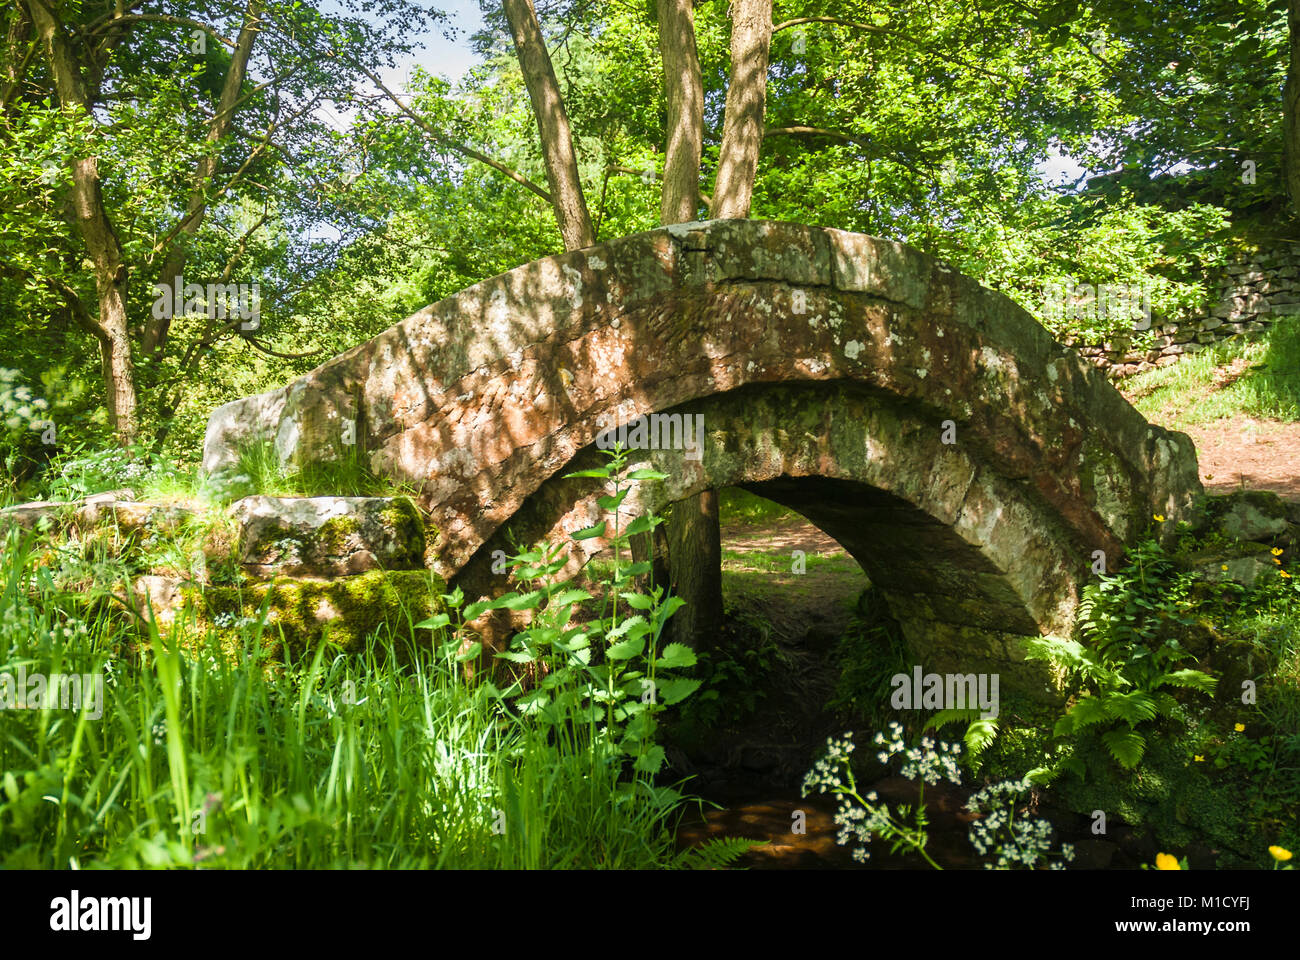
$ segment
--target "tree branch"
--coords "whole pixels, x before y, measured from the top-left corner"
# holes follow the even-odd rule
[[[446,136],[438,131],[401,101],[396,94],[389,90],[375,74],[360,64],[353,64],[434,142],[491,167],[532,192],[550,204],[554,201],[550,193],[508,166],[484,154]]]

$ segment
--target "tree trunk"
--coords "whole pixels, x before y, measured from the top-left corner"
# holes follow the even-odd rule
[[[125,444],[134,443],[138,431],[135,375],[127,326],[125,270],[120,283],[100,284],[99,303],[99,322],[107,335],[100,340],[101,368],[105,384],[109,417],[119,440]]]
[[[760,149],[763,140],[767,77],[772,29],[772,0],[732,0],[731,61],[731,76],[725,105],[724,126],[712,213],[713,218],[749,218]]]
[[[120,442],[134,443],[138,428],[135,378],[127,329],[127,271],[120,244],[105,210],[96,157],[83,157],[72,164],[72,203],[78,228],[95,269],[99,314],[95,322],[101,347],[102,366],[110,421]],[[46,50],[60,104],[64,107],[78,107],[89,116],[91,107],[82,75],[67,39],[67,34],[46,0],[26,0],[26,7]]]
[[[665,526],[672,593],[687,602],[669,620],[671,638],[699,650],[710,648],[715,644],[722,621],[721,547],[717,491],[707,490],[693,497],[674,503],[669,521]]]
[[[723,602],[721,587],[721,543],[717,492],[709,490],[673,505],[661,538],[634,545],[634,552],[653,559],[656,582],[667,580],[673,594],[687,602],[668,623],[668,637],[701,650],[713,644],[721,625]],[[694,220],[698,214],[700,161],[703,136],[703,88],[696,41],[692,0],[658,0],[658,27],[668,113],[667,145],[661,207],[661,223],[672,224]]]
[[[553,205],[566,250],[580,249],[595,244],[594,236],[578,173],[570,125],[532,0],[503,0],[503,6],[510,25],[517,53],[538,126]]]
[[[1300,0],[1289,0],[1288,9],[1289,44],[1289,63],[1284,88],[1284,112],[1283,121],[1284,143],[1284,176],[1293,214],[1300,218]]]
[[[263,0],[249,0],[235,48],[219,99],[217,110],[210,123],[207,138],[209,149],[199,159],[185,215],[170,243],[159,280],[162,285],[179,289],[189,253],[188,243],[198,232],[206,215],[207,195],[218,161],[218,143],[230,130],[237,101],[242,90],[253,46],[261,27],[261,16],[264,6]],[[156,358],[163,351],[171,322],[171,315],[155,319],[151,316],[146,322],[141,345],[145,354]]]
[[[698,58],[693,12],[693,0],[657,0],[659,40],[664,72],[668,128],[661,208],[661,223],[669,224],[693,221],[698,216],[700,163],[703,139],[703,83]]]

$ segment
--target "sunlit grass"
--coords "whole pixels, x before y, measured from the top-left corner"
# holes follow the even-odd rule
[[[1237,337],[1186,357],[1174,364],[1131,377],[1122,383],[1125,394],[1134,398],[1134,406],[1148,418],[1170,426],[1202,424],[1237,416],[1300,422],[1300,317],[1288,316],[1277,321],[1268,332],[1255,339]]]
[[[411,622],[372,634],[361,657],[344,656],[325,642],[305,662],[271,662],[266,611],[238,629],[233,659],[214,632],[138,630],[120,607],[57,587],[13,530],[0,558],[0,672],[100,675],[105,680],[101,716],[61,708],[0,710],[0,866],[11,868],[117,867],[381,868],[655,867],[675,864],[669,815],[677,807],[623,780],[621,764],[591,745],[584,728],[549,737],[503,709],[491,686],[466,682],[455,657],[457,644],[406,646],[397,637],[411,632]]]

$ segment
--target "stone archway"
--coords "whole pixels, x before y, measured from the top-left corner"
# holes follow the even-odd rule
[[[284,460],[335,459],[354,440],[380,471],[417,482],[440,531],[431,565],[442,576],[476,584],[508,525],[517,537],[562,536],[601,519],[591,484],[559,477],[596,457],[600,431],[650,414],[703,416],[703,450],[699,460],[682,448],[644,451],[671,479],[643,499],[670,502],[710,487],[741,484],[797,509],[841,542],[885,591],[917,652],[938,666],[957,657],[968,672],[974,659],[1024,674],[1016,638],[1068,629],[1095,550],[1114,558],[1154,513],[1174,516],[1201,491],[1191,440],[1147,423],[1099,373],[1008,299],[905,245],[830,229],[758,221],[712,221],[667,227],[522,266],[432,305],[281,389],[226,405],[212,414],[205,445],[205,470],[217,474],[233,465],[240,441],[274,438]]]

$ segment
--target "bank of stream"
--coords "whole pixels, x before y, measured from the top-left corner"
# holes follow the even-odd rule
[[[828,793],[801,797],[802,780],[829,738],[850,731],[865,749],[873,732],[851,700],[844,676],[845,662],[870,648],[884,670],[889,652],[863,646],[878,640],[863,633],[872,629],[865,574],[835,541],[796,515],[784,515],[762,523],[728,524],[724,513],[724,592],[727,614],[722,635],[710,651],[707,666],[714,680],[668,732],[669,777],[706,802],[683,817],[676,834],[679,846],[697,845],[713,837],[743,837],[763,842],[736,865],[756,869],[930,869],[919,857],[890,853],[887,843],[874,842],[866,864],[853,863],[850,847],[836,845],[835,800]],[[1074,844],[1077,868],[1133,868],[1154,858],[1154,847],[1127,827],[1112,828],[1105,839],[1092,836],[1088,818],[1047,807],[1030,811],[1053,822],[1059,839]],[[967,837],[973,816],[964,805],[977,786],[927,786],[924,798],[929,825],[929,855],[945,869],[977,869],[982,866]],[[873,790],[892,806],[917,803],[917,785],[897,775],[861,785],[861,791]]]

